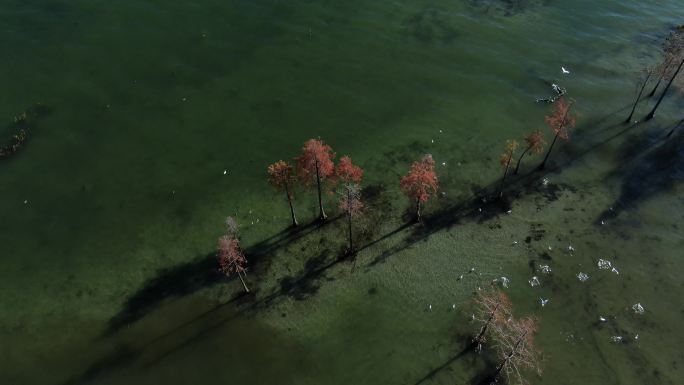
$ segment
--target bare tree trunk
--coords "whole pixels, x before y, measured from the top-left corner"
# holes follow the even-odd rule
[[[672,83],[680,71],[682,67],[683,64],[684,66],[684,60],[683,58],[673,76],[670,79],[666,87],[658,100],[656,104],[648,115],[647,114],[646,120],[648,120],[652,119],[655,115],[655,113],[660,104],[666,95]]]
[[[507,363],[510,358],[506,358],[505,360],[498,365],[493,375],[493,378],[491,382],[490,381],[490,385],[495,384],[496,384],[500,376],[500,374],[503,369]]]
[[[487,330],[494,317],[494,316],[500,305],[501,304],[497,304],[490,314],[490,315],[485,324],[481,327],[480,331],[473,341],[476,343],[476,348],[478,352],[481,350],[482,341]]]
[[[529,150],[530,152],[531,146],[528,146],[518,159],[514,173],[514,175],[517,175],[518,173],[519,168],[522,159]]]
[[[649,93],[648,98],[650,98],[654,96],[656,92],[656,91],[660,84],[664,75],[664,73],[661,73],[656,84],[651,92]]]
[[[513,347],[511,351],[504,359],[499,365],[494,373],[493,380],[489,385],[496,383],[499,377],[501,372],[505,366],[512,358],[516,353],[517,355],[517,350],[520,344],[523,340],[527,333],[527,331],[520,336]]]
[[[505,182],[508,172],[510,164],[512,157],[512,151],[507,161],[505,171],[503,176],[501,185],[500,189],[499,198],[502,198],[505,184]]]
[[[630,113],[630,114],[625,121],[625,123],[629,123],[635,111],[637,105],[640,100],[640,99],[645,87],[646,86],[651,75],[651,72],[649,72],[646,78],[643,83],[636,99],[633,105],[633,107]]]
[[[416,222],[420,222],[421,220],[421,210],[420,199],[417,198],[416,201]]]
[[[348,230],[349,252],[352,255],[354,251],[353,246],[352,223],[352,210],[351,212],[352,198],[351,189],[347,187],[347,207]]]
[[[540,170],[545,168],[545,165],[549,157],[553,147],[558,137],[559,133],[564,127],[566,121],[567,115],[568,115],[570,111],[570,107],[568,107],[562,120],[559,128],[555,135],[551,145],[543,161],[538,168]]]
[[[285,190],[290,209],[291,210],[292,224],[295,228],[296,227],[298,226],[298,222],[296,218],[295,213],[293,206],[288,184],[286,182],[285,185]]]
[[[557,139],[558,135],[557,132],[556,134],[543,161],[538,168],[540,169],[540,170],[545,168],[545,165],[547,161],[555,143]]]
[[[246,285],[245,282],[242,277],[240,273],[241,272],[237,272],[239,278],[243,286],[246,293],[249,293],[250,291]]]
[[[322,202],[321,182],[318,162],[317,160],[315,164],[316,166],[316,177],[318,194],[319,208],[320,214],[319,212],[319,217],[322,221],[323,220],[327,219],[327,216],[324,210]]]

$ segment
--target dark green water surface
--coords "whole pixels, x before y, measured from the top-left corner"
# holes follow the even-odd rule
[[[532,384],[681,384],[684,377],[683,225],[684,129],[665,141],[664,133],[682,117],[684,96],[675,88],[652,121],[623,126],[635,93],[638,70],[658,60],[659,45],[672,27],[684,23],[684,4],[677,0],[584,0],[320,1],[4,0],[0,6],[0,146],[11,139],[14,117],[27,110],[32,137],[15,157],[0,161],[0,384],[474,384],[496,362],[491,353],[459,355],[473,329],[467,304],[472,292],[503,275],[511,280],[507,290],[519,315],[534,314],[541,319],[537,343],[544,352],[544,375],[529,375]],[[319,136],[366,169],[367,209],[357,262],[337,261],[346,238],[333,195],[325,197],[332,220],[324,226],[308,225],[298,234],[286,233],[290,214],[283,196],[266,185],[267,164],[296,156],[305,139]],[[547,173],[530,173],[540,158],[525,158],[522,175],[510,186],[511,213],[498,213],[479,199],[478,191],[500,180],[498,158],[506,139],[519,139],[532,129],[543,129],[550,106],[534,99],[551,95],[551,82],[566,87],[579,115],[577,129],[570,143],[557,143]],[[398,178],[424,153],[434,154],[443,194],[427,204],[425,225],[405,227],[408,202],[399,193]],[[240,283],[217,276],[214,251],[226,215],[236,216],[251,267],[247,279],[254,293],[240,297]],[[296,191],[296,207],[304,226],[316,217],[315,196],[310,192]],[[610,260],[620,274],[598,269],[598,259]],[[654,101],[640,104],[634,119],[642,119]],[[646,309],[643,315],[631,310],[637,302]],[[541,286],[530,287],[531,276],[538,276]],[[552,274],[542,274],[540,265],[550,265]],[[590,276],[584,283],[576,278],[580,271]]]

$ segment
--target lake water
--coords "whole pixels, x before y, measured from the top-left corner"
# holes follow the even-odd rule
[[[684,147],[682,129],[666,140],[665,134],[681,117],[682,96],[673,91],[652,121],[624,125],[636,91],[638,70],[657,61],[660,43],[674,26],[684,23],[684,4],[677,0],[633,0],[277,1],[197,1],[5,0],[0,8],[1,85],[0,146],[14,134],[13,118],[27,110],[32,135],[22,150],[0,165],[0,384],[473,384],[497,362],[491,352],[461,354],[473,329],[468,304],[473,292],[493,279],[507,276],[516,314],[540,317],[537,345],[544,351],[543,376],[529,375],[532,384],[678,384],[684,376],[682,283]],[[332,195],[325,198],[332,219],[325,225],[313,224],[317,210],[314,193],[297,190],[295,204],[304,228],[288,233],[289,210],[283,196],[266,185],[266,165],[296,156],[304,140],[318,136],[366,169],[367,215],[358,223],[360,251],[355,263],[338,259],[347,237]],[[551,107],[534,99],[553,95],[552,82],[566,88],[580,117],[571,142],[557,142],[546,172],[532,172],[540,156],[525,158],[520,176],[509,185],[510,213],[482,201],[483,189],[497,185],[502,173],[497,161],[506,139],[518,139],[533,129],[542,129]],[[409,202],[399,193],[398,178],[424,153],[434,154],[443,194],[426,205],[424,225],[407,226]],[[250,265],[247,278],[253,293],[242,297],[240,283],[216,274],[215,247],[227,215],[236,216]],[[655,100],[640,103],[635,119],[642,119]],[[598,269],[598,259],[609,260],[619,273]],[[646,311],[637,315],[631,307],[639,302]],[[541,284],[532,288],[527,281],[536,275]]]

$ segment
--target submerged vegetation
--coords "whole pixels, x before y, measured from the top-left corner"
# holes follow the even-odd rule
[[[662,265],[675,277],[676,266],[651,247],[679,229],[671,217],[658,222],[657,232],[645,231],[629,210],[658,193],[679,191],[683,119],[662,119],[683,76],[678,27],[668,41],[663,60],[643,73],[636,100],[613,102],[609,113],[585,90],[573,92],[606,68],[603,56],[588,66],[587,57],[571,55],[574,39],[564,39],[565,62],[553,65],[564,86],[542,104],[527,100],[536,91],[519,87],[521,80],[505,78],[507,70],[533,81],[531,74],[549,66],[550,59],[519,66],[504,55],[495,65],[479,52],[484,35],[515,38],[514,29],[480,31],[476,17],[455,28],[452,21],[463,16],[443,6],[397,5],[391,12],[372,6],[383,18],[396,17],[385,33],[413,36],[395,47],[391,38],[373,36],[371,50],[392,49],[373,58],[382,70],[362,64],[367,47],[355,41],[357,31],[375,31],[376,25],[345,4],[295,8],[306,18],[290,21],[291,4],[282,4],[268,16],[269,4],[243,4],[239,11],[277,19],[274,27],[264,28],[260,17],[250,17],[246,27],[233,19],[205,27],[192,45],[194,55],[208,47],[245,60],[244,68],[229,77],[216,61],[196,67],[179,59],[168,65],[174,76],[154,75],[157,83],[177,86],[187,109],[202,92],[243,108],[235,119],[245,136],[219,130],[198,134],[170,125],[162,131],[141,131],[135,141],[109,133],[132,121],[145,127],[157,126],[153,116],[112,114],[108,107],[81,116],[59,115],[57,121],[103,122],[81,143],[70,130],[31,144],[21,156],[45,152],[45,143],[65,137],[66,145],[33,163],[5,162],[22,168],[3,168],[3,199],[20,208],[5,222],[33,232],[29,238],[8,230],[5,240],[22,257],[40,247],[69,246],[50,263],[68,266],[41,290],[72,299],[101,341],[76,368],[83,373],[59,384],[112,383],[140,375],[149,380],[165,359],[173,383],[179,363],[216,365],[204,379],[243,384],[279,383],[518,384],[559,382],[558,373],[590,372],[577,380],[615,375],[615,382],[626,383],[620,369],[633,365],[635,382],[654,378],[667,385],[679,362],[676,356],[650,371],[652,345],[639,343],[669,330],[652,327],[662,319],[638,319],[645,312],[666,312],[648,290],[627,304],[614,299],[640,285],[658,291],[669,286],[650,285]],[[104,163],[90,172],[78,172],[79,156],[54,166],[74,172],[73,183],[61,185],[44,177],[77,203],[61,207],[33,192],[39,184],[24,183],[41,177],[40,167],[88,143],[86,157],[115,158],[122,143],[133,154],[152,148],[153,139],[160,147],[123,162]],[[18,154],[34,131],[30,114],[17,117],[0,150],[0,159]],[[111,244],[97,263],[116,256],[117,262],[89,281],[78,267],[80,255],[101,250]],[[515,16],[546,1],[472,1],[464,3]],[[36,314],[21,319],[10,312],[2,329],[41,339]],[[622,125],[625,115],[641,117],[640,103],[654,104],[662,124]],[[244,36],[257,35],[263,50],[251,41],[232,52],[219,28],[239,29]],[[196,126],[212,127],[213,104],[179,115],[198,117]],[[76,239],[87,227],[108,229],[111,238]],[[343,40],[338,48],[348,61],[334,61],[318,50]],[[97,97],[92,102],[115,106],[125,89]],[[450,62],[443,72],[431,70],[426,62],[444,57]],[[51,323],[82,325],[57,311]],[[490,51],[494,58],[511,42],[502,37]],[[137,179],[120,176],[142,163],[146,166]],[[129,260],[143,260],[143,269],[128,275]],[[461,54],[472,68],[453,74]],[[473,98],[489,100],[486,108],[471,111]],[[251,69],[255,57],[278,64]],[[419,15],[402,25],[405,7]],[[109,278],[111,269],[121,269],[124,282]],[[103,305],[94,303],[103,293],[116,299]],[[29,272],[28,260],[7,271]],[[265,89],[249,88],[255,78],[264,79]],[[12,292],[8,308],[26,299]],[[174,145],[190,156],[166,155]],[[512,90],[504,101],[486,95]],[[197,34],[197,25],[184,25],[179,31]],[[663,214],[656,205],[645,208],[652,217]],[[11,349],[23,349],[23,339],[9,342]],[[388,68],[382,54],[401,64]],[[25,283],[38,287],[47,274]],[[318,97],[334,105],[319,110]],[[193,70],[207,79],[195,85]],[[591,164],[593,174],[573,166]],[[621,83],[611,93],[625,96]],[[198,55],[188,62],[204,63],[206,58]],[[619,273],[604,257],[619,263]],[[538,345],[549,353],[545,363]],[[149,84],[135,88],[142,96]]]

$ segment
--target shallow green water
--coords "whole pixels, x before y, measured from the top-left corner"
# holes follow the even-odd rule
[[[677,384],[684,373],[681,294],[682,206],[682,135],[663,143],[663,132],[680,118],[681,95],[667,99],[654,121],[633,126],[619,126],[634,95],[636,70],[654,61],[658,44],[672,26],[683,22],[684,8],[678,1],[444,1],[424,2],[194,1],[5,1],[0,7],[2,92],[0,138],[9,138],[11,118],[40,102],[44,113],[31,115],[33,130],[29,144],[14,158],[0,161],[0,384],[270,383],[315,384],[466,384],[487,370],[486,356],[458,355],[465,345],[464,335],[473,328],[465,305],[472,291],[494,278],[506,275],[518,314],[538,314],[542,327],[537,341],[546,354],[545,373],[534,384]],[[364,244],[381,239],[360,252],[354,272],[350,262],[333,263],[344,243],[343,225],[336,221],[290,242],[268,239],[288,226],[288,206],[265,183],[265,168],[272,161],[294,157],[304,140],[318,135],[366,168],[366,183],[381,195],[369,203],[371,231]],[[499,179],[498,156],[505,140],[542,126],[548,107],[533,100],[550,94],[549,82],[561,83],[575,100],[581,118],[573,142],[556,147],[551,171],[512,185],[512,213],[479,221],[473,193]],[[437,159],[444,196],[426,207],[426,229],[402,228],[407,202],[398,194],[397,181],[413,159],[428,151]],[[226,214],[239,218],[244,245],[256,255],[250,280],[256,295],[229,302],[240,290],[238,282],[215,279],[211,257]],[[316,217],[314,195],[299,191],[297,205],[303,224]],[[599,257],[613,261],[620,275],[596,269]],[[530,268],[548,263],[554,271],[549,277]],[[630,307],[640,301],[647,311],[635,316]],[[542,286],[532,288],[526,281],[538,275]],[[581,271],[591,278],[582,284],[575,276]],[[644,103],[636,116],[648,113]]]

